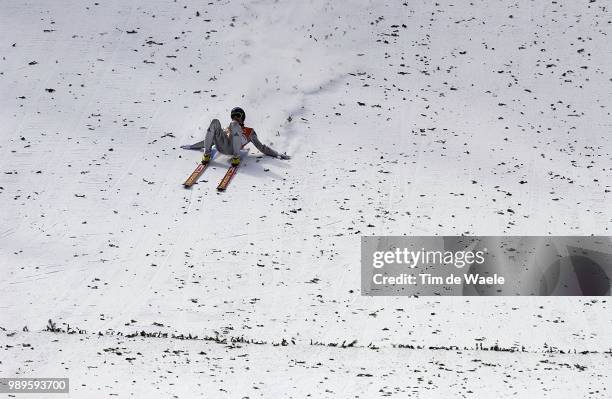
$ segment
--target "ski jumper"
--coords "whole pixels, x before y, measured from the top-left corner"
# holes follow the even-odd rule
[[[273,157],[277,157],[278,153],[267,145],[262,144],[259,140],[255,131],[249,127],[243,127],[237,121],[232,121],[227,129],[223,129],[218,119],[213,119],[208,129],[204,140],[192,145],[191,148],[196,149],[200,149],[204,148],[206,153],[210,153],[213,143],[220,153],[233,156],[238,157],[241,149],[249,143],[252,142],[256,148],[264,154]]]

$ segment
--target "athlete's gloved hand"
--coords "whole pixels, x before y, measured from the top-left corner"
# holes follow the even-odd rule
[[[189,150],[192,149],[192,145],[181,145],[180,147],[181,149],[185,149]]]
[[[281,154],[280,155],[279,153],[278,158],[282,160],[287,160],[291,159],[291,156],[290,156],[285,153]]]

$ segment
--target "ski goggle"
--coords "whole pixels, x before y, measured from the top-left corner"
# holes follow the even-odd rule
[[[241,120],[244,120],[245,115],[244,112],[238,111],[233,111],[231,114],[231,118],[237,118]]]

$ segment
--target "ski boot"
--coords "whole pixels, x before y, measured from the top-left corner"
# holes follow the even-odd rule
[[[205,153],[202,157],[202,159],[201,163],[204,164],[208,164],[211,160],[211,153]]]

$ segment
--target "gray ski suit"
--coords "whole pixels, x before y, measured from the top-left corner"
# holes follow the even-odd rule
[[[241,126],[237,121],[232,121],[226,130],[223,129],[218,119],[213,119],[208,129],[204,140],[192,145],[190,148],[195,149],[200,149],[204,148],[206,153],[210,153],[213,143],[221,154],[232,155],[238,157],[240,150],[250,142],[254,144],[257,149],[266,155],[274,157],[279,157],[278,152],[260,142],[253,128]]]

